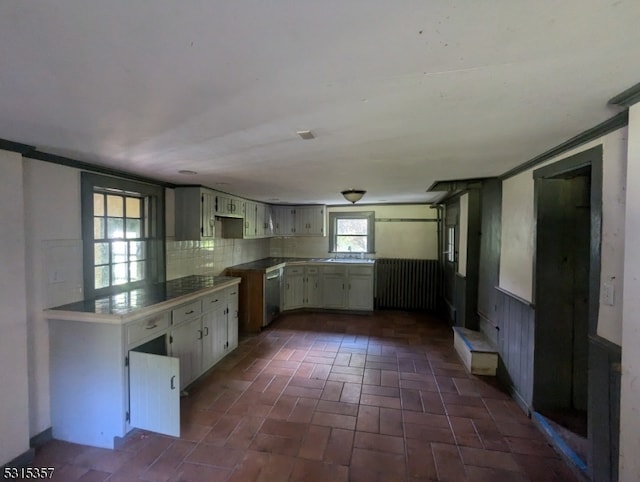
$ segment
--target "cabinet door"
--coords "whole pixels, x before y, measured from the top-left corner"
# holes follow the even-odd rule
[[[293,222],[294,216],[292,208],[288,206],[274,206],[275,224],[274,231],[277,236],[290,236],[295,234],[295,228]]]
[[[227,318],[227,352],[234,350],[238,345],[239,315],[239,308],[238,287],[228,288],[227,301],[228,299]]]
[[[325,236],[325,206],[314,206],[309,208],[308,217],[308,221],[310,225],[309,232],[310,235],[321,236]]]
[[[274,226],[273,211],[273,207],[269,205],[264,205],[264,219],[263,217],[264,225],[264,237],[270,237],[274,235]]]
[[[180,359],[180,389],[182,389],[190,383],[201,373],[202,361],[202,343],[203,333],[201,327],[201,318],[197,317],[180,325],[171,331],[171,355]]]
[[[129,354],[129,383],[130,405],[130,418],[131,426],[175,437],[180,437],[180,378],[179,369],[180,361],[176,358],[132,351]]]
[[[348,282],[348,308],[354,310],[373,310],[373,276],[363,275],[350,275]]]
[[[284,283],[284,309],[288,310],[302,307],[304,304],[305,293],[304,295],[304,268],[300,267],[296,268],[285,268]]]
[[[213,193],[203,190],[201,197],[201,237],[204,239],[210,239],[214,238],[215,210],[215,196]]]
[[[316,307],[320,306],[320,296],[319,281],[320,279],[318,274],[307,274],[306,276],[305,291],[306,289],[305,300],[305,305],[309,307]]]
[[[346,307],[345,292],[345,282],[346,278],[345,274],[337,273],[321,273],[322,295],[322,307],[330,309],[342,309]]]
[[[215,312],[210,311],[202,315],[202,360],[201,373],[209,369],[216,361],[214,353],[215,353],[215,346],[216,342],[215,337],[216,327]]]
[[[257,207],[256,203],[250,202],[245,202],[244,223],[244,238],[255,238],[257,235]]]
[[[213,353],[214,363],[216,362],[225,356],[227,352],[226,346],[228,337],[227,314],[227,308],[226,303],[224,305],[213,312],[213,317],[215,321],[214,329],[212,335],[212,340],[214,348]]]

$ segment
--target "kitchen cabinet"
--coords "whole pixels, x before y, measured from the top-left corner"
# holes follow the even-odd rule
[[[325,236],[325,206],[297,206],[295,209],[295,236]]]
[[[214,203],[214,208],[215,214],[219,216],[243,218],[244,216],[244,201],[241,199],[225,193],[215,192]]]
[[[284,273],[284,309],[288,310],[306,307],[318,307],[323,305],[320,302],[320,285],[319,268],[316,266],[290,266],[285,268]]]
[[[272,215],[272,206],[265,204],[258,203],[256,211],[257,211],[256,219],[257,218],[256,226],[257,236],[260,237],[270,237],[274,235],[274,229]]]
[[[305,303],[305,278],[304,267],[300,266],[291,266],[284,269],[284,285],[283,292],[284,310],[290,310],[303,307]]]
[[[253,202],[249,201],[245,201],[244,210],[244,238],[253,238],[257,237],[257,225],[258,221],[257,216],[257,204]]]
[[[215,234],[214,224],[215,220],[215,192],[205,188],[195,187],[179,187],[175,189],[175,236],[176,240],[209,240],[214,238]]]
[[[289,206],[278,205],[273,207],[274,225],[274,234],[277,236],[291,236],[295,235],[294,214],[293,208]]]
[[[217,361],[214,354],[213,327],[224,324],[225,341],[220,343],[220,359],[237,346],[237,333],[232,333],[238,322],[231,309],[237,305],[238,278],[194,276],[170,281],[145,293],[138,289],[135,296],[128,292],[45,310],[45,316],[49,321],[50,343],[51,417],[53,437],[59,440],[113,449],[131,429],[140,428],[176,437],[180,437],[180,390],[200,376]],[[217,293],[224,293],[224,316],[209,316],[214,309],[204,308],[204,302]]]
[[[367,311],[373,310],[374,271],[372,266],[334,266],[321,266],[321,281],[322,303],[322,308],[341,309]]]

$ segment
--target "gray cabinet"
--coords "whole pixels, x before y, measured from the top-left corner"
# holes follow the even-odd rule
[[[243,218],[244,216],[244,201],[241,199],[225,193],[215,192],[214,201],[214,208],[215,214],[219,216]]]
[[[295,209],[295,236],[325,236],[325,206],[297,206]]]
[[[206,240],[213,239],[215,235],[214,223],[215,221],[215,192],[208,189],[196,187],[179,187],[175,189],[175,236],[177,240]]]
[[[322,301],[321,306],[330,309],[344,309],[346,305],[345,287],[346,283],[346,268],[338,266],[322,266],[320,269],[320,278],[322,289]]]
[[[374,286],[374,276],[373,267],[369,266],[351,266],[347,268],[347,309],[354,310],[368,311],[373,310]]]
[[[304,306],[304,291],[305,287],[304,278],[304,267],[300,266],[293,266],[284,268],[284,283],[283,287],[284,309],[288,310],[300,308]]]
[[[53,438],[70,442],[114,449],[116,441],[135,427],[176,437],[180,437],[180,391],[237,346],[237,284],[227,284],[198,297],[189,296],[187,302],[164,303],[162,308],[146,307],[140,310],[145,313],[137,316],[135,311],[124,315],[110,315],[69,311],[46,310],[45,315],[50,321],[51,421]],[[224,334],[220,333],[219,354],[213,341],[214,327],[224,327]],[[224,300],[218,305],[210,302],[217,297]]]

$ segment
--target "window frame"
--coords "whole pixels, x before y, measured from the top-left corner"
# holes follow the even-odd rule
[[[351,211],[347,212],[329,212],[329,252],[337,254],[375,254],[375,211]],[[355,253],[344,251],[337,251],[337,224],[339,219],[367,219],[367,251],[360,253]]]
[[[101,175],[88,172],[81,172],[81,206],[83,253],[83,273],[84,295],[87,299],[109,295],[165,281],[165,192],[163,187],[146,183],[120,178]],[[109,194],[108,190],[113,190],[113,194],[120,196],[135,194],[144,199],[142,203],[144,212],[145,238],[145,277],[141,280],[95,289],[95,254],[94,249],[95,243],[103,241],[94,239],[94,193]],[[112,266],[114,260],[110,257],[108,266]],[[123,241],[129,242],[125,235]]]

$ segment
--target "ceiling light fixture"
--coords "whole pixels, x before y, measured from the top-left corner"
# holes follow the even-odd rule
[[[188,170],[179,170],[178,173],[184,175],[196,175],[197,173],[196,171]]]
[[[297,134],[304,140],[310,140],[316,138],[310,130],[303,130],[301,131],[297,131]]]
[[[366,192],[365,190],[358,190],[350,189],[341,192],[345,199],[354,204],[362,198]]]

